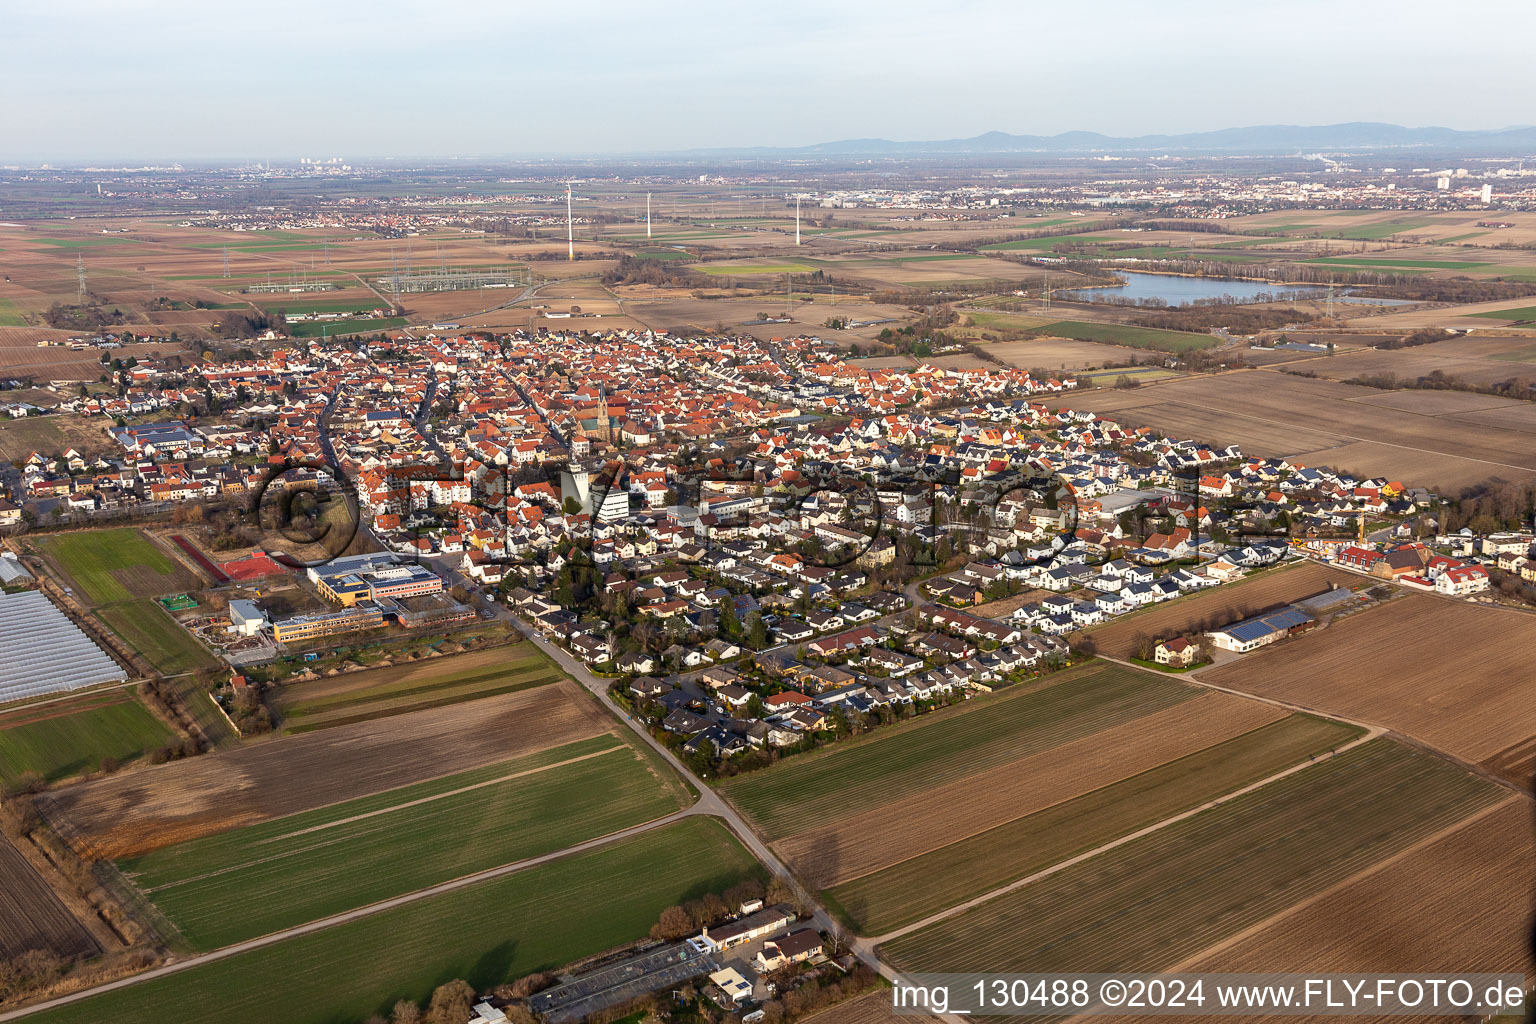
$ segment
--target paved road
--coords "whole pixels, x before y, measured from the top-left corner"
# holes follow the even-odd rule
[[[771,849],[759,839],[741,816],[721,797],[704,783],[663,744],[650,733],[644,722],[633,717],[608,695],[608,682],[592,674],[585,666],[557,646],[536,633],[531,627],[514,617],[512,623],[538,647],[591,692],[607,708],[630,728],[700,792],[700,799],[690,813],[711,815],[722,820],[752,853],[778,877],[791,878],[789,870]],[[841,928],[820,904],[813,903],[813,920],[818,929],[829,931]],[[858,953],[872,967],[883,969],[871,950]]]

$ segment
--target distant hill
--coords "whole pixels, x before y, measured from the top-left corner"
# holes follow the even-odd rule
[[[1386,123],[1356,122],[1321,126],[1267,125],[1190,133],[1118,137],[1078,130],[1051,136],[1017,135],[994,131],[966,139],[901,142],[879,139],[852,139],[791,148],[761,147],[692,151],[717,155],[794,157],[877,156],[922,156],[1008,154],[1088,155],[1093,154],[1279,154],[1359,152],[1401,149],[1484,155],[1536,154],[1536,127],[1522,126],[1502,129],[1465,131],[1438,127],[1412,128]]]

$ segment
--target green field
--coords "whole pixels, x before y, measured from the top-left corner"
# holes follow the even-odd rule
[[[772,839],[781,838],[824,818],[897,802],[907,796],[1055,746],[1189,699],[1198,691],[1169,679],[1105,664],[1092,664],[1049,676],[1050,685],[1035,690],[1008,692],[878,732],[874,735],[782,761],[772,768],[734,777],[721,783],[720,790]]]
[[[1435,224],[1431,219],[1400,219],[1374,224],[1368,224],[1331,231],[1325,225],[1321,230],[1323,236],[1356,240],[1378,240]]]
[[[1536,320],[1536,306],[1527,306],[1465,315],[1481,318],[1515,321],[1525,321]]]
[[[131,687],[105,689],[76,699],[37,704],[0,716],[0,780],[10,782],[26,771],[36,772],[50,781],[99,770],[103,756],[126,762],[173,741],[176,736],[135,697]]]
[[[33,1015],[34,1024],[225,1024],[229,1021],[279,1021],[283,1024],[355,1024],[405,998],[424,1003],[434,986],[458,976],[482,991],[539,969],[551,969],[644,936],[664,908],[763,874],[761,868],[720,823],[706,818],[692,818],[601,848],[320,931]]]
[[[1032,330],[1051,325],[1057,322],[1052,317],[1036,315],[1026,312],[1015,313],[1005,312],[975,311],[966,310],[965,314],[975,327],[1010,330]]]
[[[1404,259],[1356,257],[1322,257],[1301,262],[1309,264],[1334,265],[1348,267],[1381,268],[1385,269],[1402,268],[1419,269],[1470,270],[1494,265],[1488,262],[1466,261],[1412,260]]]
[[[1379,738],[1247,794],[884,945],[881,949],[899,969],[937,971],[1154,971],[1174,964],[1335,884],[1510,794],[1503,789],[1435,756]]]
[[[115,244],[135,243],[139,240],[118,236],[88,236],[69,239],[49,238],[27,238],[28,242],[46,245],[51,247],[69,249],[94,247]]]
[[[671,813],[682,806],[676,792],[658,783],[649,763],[621,738],[604,734],[498,764],[190,841],[118,863],[124,874],[151,898],[192,947],[206,950],[291,927],[479,871],[553,851]]]
[[[378,669],[352,676],[340,682],[333,678],[284,685],[273,703],[287,732],[295,733],[359,722],[545,685],[567,677],[531,643],[510,647]]]
[[[301,298],[294,301],[287,301],[282,299],[260,298],[255,300],[257,304],[267,311],[274,312],[280,309],[292,314],[331,312],[366,312],[375,308],[388,307],[388,303],[372,296],[364,298],[325,300],[310,300]]]
[[[1299,713],[1142,773],[876,872],[844,883],[823,894],[862,935],[881,935],[979,896],[1122,836],[1268,777],[1315,754],[1323,753],[1356,737],[1360,730]]]
[[[109,605],[97,609],[98,616],[114,631],[150,662],[163,675],[173,675],[198,669],[213,667],[219,663],[215,656],[181,626],[153,599],[146,598]]]
[[[211,742],[217,746],[238,739],[238,735],[229,720],[215,703],[207,688],[192,675],[164,680],[165,685],[177,693],[188,712]]]
[[[187,574],[138,530],[130,528],[65,533],[38,539],[37,544],[57,562],[93,603],[102,604],[124,601],[150,595],[132,590],[114,575],[115,571],[145,569],[166,579],[165,589],[154,591],[187,590]]]
[[[1019,239],[980,247],[981,251],[1034,250],[1049,250],[1059,243],[1088,243],[1118,241],[1124,240],[1119,236],[1105,236],[1063,234],[1035,238]]]
[[[403,326],[406,322],[406,318],[396,317],[386,318],[354,319],[343,321],[309,321],[289,325],[285,328],[292,337],[334,337],[351,334],[385,331]]]
[[[813,268],[804,264],[778,264],[732,265],[701,265],[696,268],[704,273],[717,276],[737,275],[741,276],[796,273],[810,273]]]
[[[0,298],[0,326],[12,326],[21,327],[26,326],[26,320],[11,300]]]
[[[1046,334],[1084,341],[1091,341],[1177,353],[1216,346],[1218,340],[1212,335],[1192,332],[1172,331],[1109,323],[1094,323],[1064,320],[1055,322],[1036,329]]]

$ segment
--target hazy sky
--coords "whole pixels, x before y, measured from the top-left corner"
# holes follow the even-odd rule
[[[1069,4],[1023,0],[775,0],[771,3],[574,0],[535,4],[514,0],[269,0],[241,5],[192,0],[4,0],[1,4],[0,161],[69,159],[606,153],[749,145],[801,145],[854,137],[933,139],[965,137],[992,130],[1037,134],[1083,129],[1127,136],[1273,123],[1316,124],[1361,120],[1493,129],[1536,120],[1536,93],[1528,69],[1536,10],[1527,2],[1358,2],[1354,0],[1133,0]]]

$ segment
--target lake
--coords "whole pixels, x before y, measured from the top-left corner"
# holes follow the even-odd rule
[[[1323,294],[1326,288],[1319,285],[1273,283],[1214,277],[1186,277],[1146,272],[1117,270],[1126,282],[1118,286],[1075,290],[1058,294],[1062,297],[1079,301],[1102,301],[1109,299],[1132,301],[1159,300],[1174,307],[1204,300],[1217,300],[1229,297],[1239,302],[1256,302],[1267,296],[1288,298],[1305,297]]]

